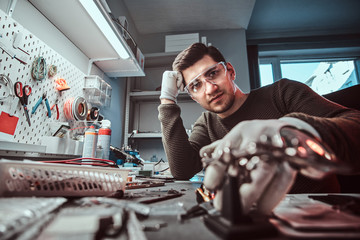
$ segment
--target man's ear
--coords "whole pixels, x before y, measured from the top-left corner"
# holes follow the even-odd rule
[[[227,62],[226,64],[227,70],[230,74],[231,79],[233,82],[236,78],[236,72],[234,68],[230,62]]]
[[[182,72],[180,72],[180,73],[182,77],[182,82],[185,88],[186,85],[184,76]]]

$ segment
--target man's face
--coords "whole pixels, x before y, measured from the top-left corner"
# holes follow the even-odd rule
[[[207,73],[208,69],[217,64],[210,56],[206,55],[198,61],[193,65],[182,72],[186,86],[193,80],[197,78],[203,86],[200,91],[195,94],[191,94],[191,97],[200,104],[203,108],[207,110],[218,114],[225,113],[233,105],[235,97],[235,86],[233,82],[234,76],[234,70],[231,64],[225,64],[226,68],[225,70],[222,64],[218,64],[218,69],[223,71],[222,74],[217,77],[216,82],[211,80],[207,81],[203,81],[206,76],[212,72]],[[198,76],[201,72],[205,72],[200,76]]]

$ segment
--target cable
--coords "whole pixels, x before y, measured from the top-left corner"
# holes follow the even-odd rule
[[[130,38],[130,39],[133,43],[135,48],[136,46],[137,48],[137,44],[127,29],[112,15],[114,14],[109,13],[110,16],[113,21],[114,22],[123,29]]]
[[[117,167],[117,164],[113,161],[105,159],[95,158],[77,158],[73,159],[57,160],[48,160],[42,161],[40,162],[47,163],[60,163],[65,164],[84,165],[98,166],[109,167]]]
[[[163,172],[169,169],[171,167],[167,167],[167,168],[157,171],[158,172]]]
[[[81,121],[85,120],[88,112],[88,109],[86,101],[83,97],[75,97],[77,98],[72,97],[68,99],[67,100],[64,105],[63,111],[64,111],[65,118],[68,120],[72,120]]]
[[[31,74],[33,79],[35,80],[39,80],[39,81],[43,80],[46,76],[47,72],[46,66],[46,62],[44,58],[42,57],[36,57],[32,64]]]
[[[6,99],[10,96],[13,96],[14,95],[13,90],[13,84],[10,78],[7,76],[3,74],[0,74],[0,82],[2,81],[7,88],[9,88],[9,94],[5,96],[0,96],[0,101],[2,101]],[[3,91],[6,92],[8,91]]]
[[[155,166],[161,163],[161,162],[165,163],[165,161],[161,158],[159,161],[154,164],[154,166]]]
[[[51,77],[55,76],[57,73],[57,66],[53,65],[50,65],[49,67],[48,76]]]

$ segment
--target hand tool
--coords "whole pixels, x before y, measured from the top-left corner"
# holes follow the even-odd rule
[[[48,112],[48,117],[51,118],[51,111],[50,106],[48,100],[46,96],[46,91],[40,98],[32,109],[32,112],[30,113],[34,114],[38,107],[42,102],[43,99],[45,102],[46,107]]]
[[[14,87],[15,95],[19,98],[21,103],[24,108],[26,118],[29,125],[30,127],[31,125],[30,118],[28,112],[27,106],[28,102],[28,97],[31,93],[31,87],[28,85],[24,85],[26,86],[22,87],[22,83],[18,81],[18,82],[15,83]]]
[[[55,106],[57,113],[56,121],[57,120],[59,119],[59,112],[58,103],[58,99],[56,99],[54,104],[51,106],[50,110],[52,110]]]

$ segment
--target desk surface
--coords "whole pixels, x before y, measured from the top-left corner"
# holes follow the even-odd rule
[[[221,239],[206,227],[202,217],[200,216],[181,221],[177,218],[179,214],[197,204],[196,201],[195,189],[200,186],[200,183],[187,182],[182,182],[168,183],[164,186],[151,188],[141,189],[126,190],[127,195],[136,194],[146,191],[151,192],[162,192],[171,190],[175,190],[183,194],[182,196],[152,203],[147,205],[151,210],[151,214],[146,218],[139,218],[140,222],[148,226],[163,225],[159,230],[144,231],[146,238],[150,240],[172,239],[176,240],[189,239],[205,240],[214,239]],[[75,213],[79,208],[70,209],[71,215],[68,214],[66,218],[62,218],[64,224],[56,229],[51,225],[61,216],[61,211],[67,208],[69,205],[62,205],[60,212],[52,213],[53,218],[43,220],[50,222],[44,232],[51,228],[52,232],[48,231],[52,239],[64,239],[64,237],[72,239],[94,239],[94,232],[98,227],[98,221],[100,215],[112,214],[113,209],[108,206],[92,206],[87,208],[86,212]],[[283,232],[293,237],[302,237],[310,239],[319,238],[326,238],[328,239],[336,237],[341,238],[360,238],[360,227],[355,231],[342,230],[338,233],[332,231],[330,235],[324,235],[324,231],[318,231],[304,234],[297,232],[291,232],[286,224],[281,221],[274,219],[273,223]],[[315,200],[308,199],[306,195],[288,195],[286,199],[279,205],[279,215],[287,203],[291,203],[296,208],[295,204],[301,205],[300,200],[306,202]],[[285,235],[279,234],[278,236],[265,239],[289,239]],[[77,233],[67,235],[72,232],[71,228],[76,228]],[[14,199],[13,203],[15,207],[19,199]],[[354,218],[356,222],[360,225],[360,218]],[[120,202],[124,200],[117,200],[113,199],[112,201]],[[0,230],[0,239],[1,237],[1,228]],[[75,200],[67,200],[70,202]],[[1,212],[1,204],[0,206],[0,214]]]

